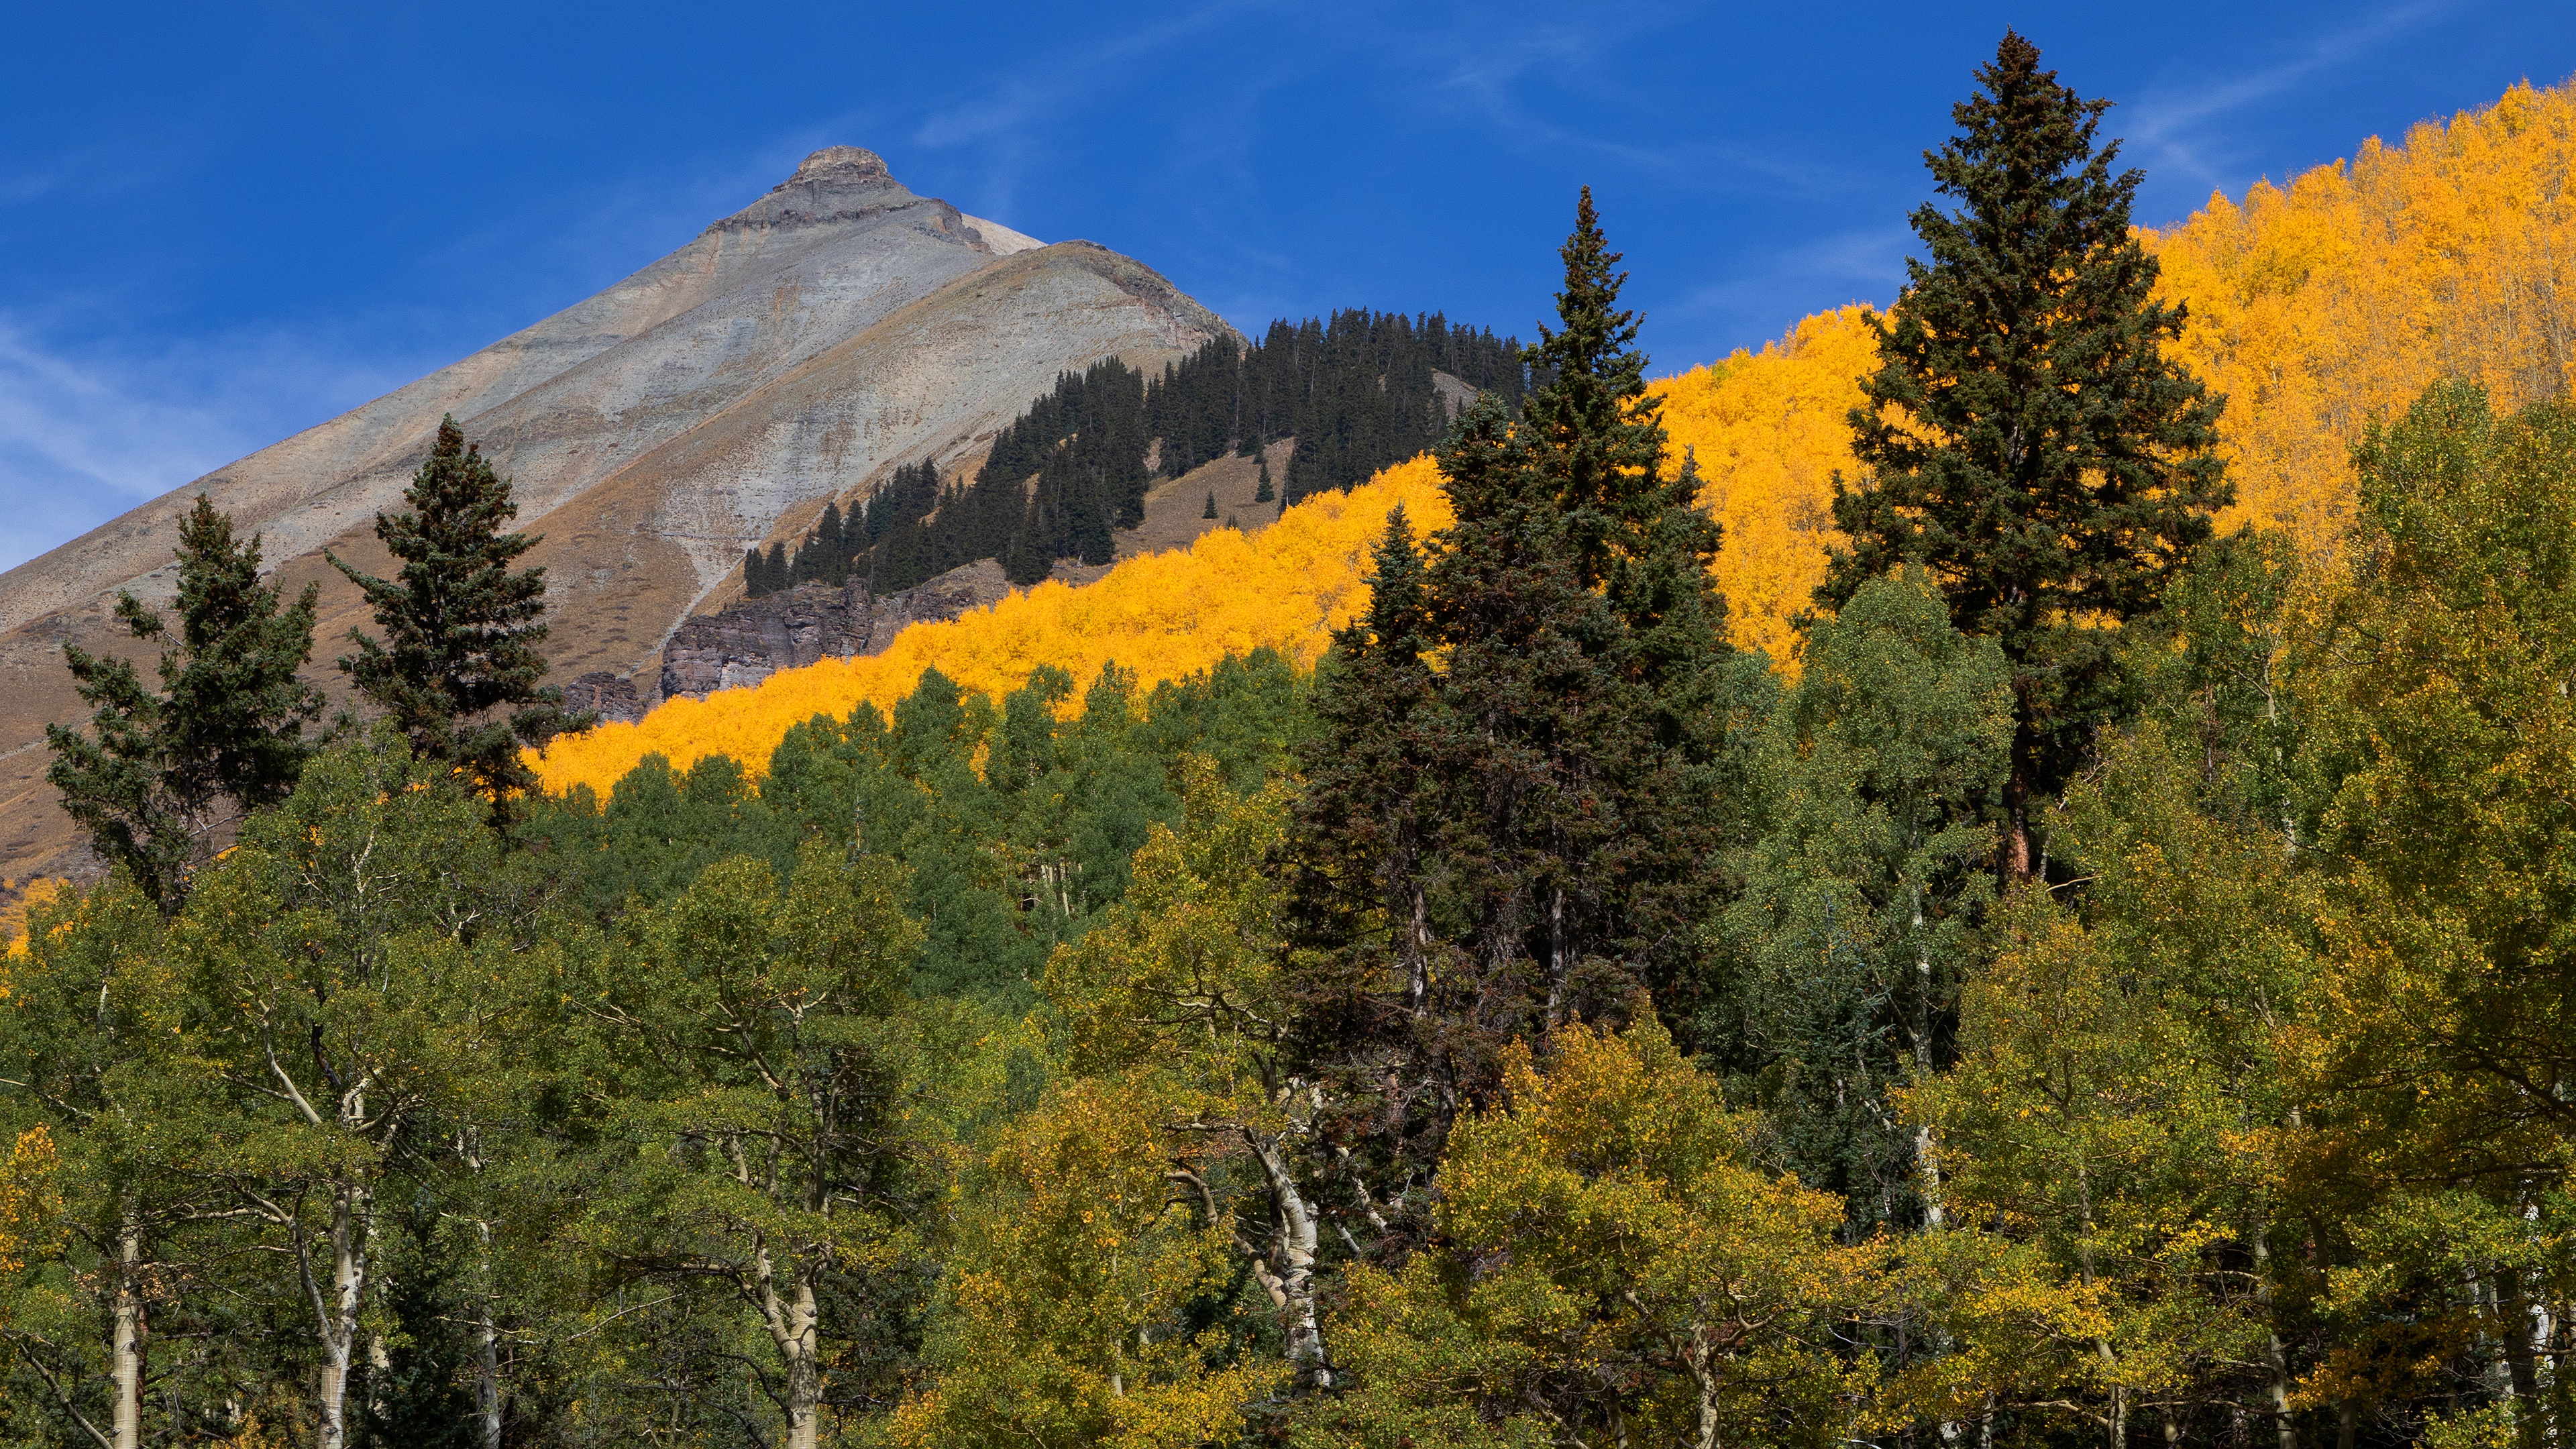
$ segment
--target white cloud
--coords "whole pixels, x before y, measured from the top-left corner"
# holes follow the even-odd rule
[[[193,343],[145,358],[83,353],[41,336],[19,319],[0,313],[0,568],[10,567],[276,440],[400,385],[411,363],[353,362],[345,350],[318,339],[276,334]]]

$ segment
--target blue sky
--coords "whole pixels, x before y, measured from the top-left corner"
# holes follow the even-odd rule
[[[2389,4],[1373,5],[522,4],[24,6],[11,15],[0,139],[0,567],[18,562],[164,490],[428,371],[611,283],[754,198],[821,144],[868,145],[911,187],[1051,241],[1084,236],[1140,258],[1243,327],[1346,305],[1425,309],[1523,334],[1544,309],[1577,184],[1594,185],[1659,373],[1761,342],[1820,307],[1893,296],[1910,239],[1902,218],[1926,193],[1920,159],[2007,24],[2024,29],[2074,87],[2120,102],[2108,124],[2147,174],[2139,220],[2179,219],[2208,196],[2349,155],[2363,138],[2485,103],[2519,78],[2550,85],[2576,71],[2576,5],[2471,0]]]

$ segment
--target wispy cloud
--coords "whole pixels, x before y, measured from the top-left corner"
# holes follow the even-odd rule
[[[1634,81],[1615,62],[1648,42],[1653,32],[1686,19],[1686,13],[1663,8],[1587,15],[1582,25],[1535,25],[1500,38],[1471,27],[1443,26],[1408,39],[1425,53],[1418,62],[1426,73],[1422,104],[1427,110],[1477,122],[1503,144],[1586,156],[1666,187],[1780,196],[1813,196],[1846,190],[1869,179],[1843,159],[1796,145],[1688,136],[1686,119],[1662,115],[1657,125],[1573,127],[1559,119],[1570,114],[1598,115],[1629,101]],[[1557,93],[1568,90],[1587,96],[1591,103],[1575,111]]]
[[[1900,224],[1842,231],[1770,253],[1736,259],[1724,278],[1689,288],[1665,305],[1674,319],[1744,339],[1776,335],[1783,315],[1793,317],[1859,300],[1883,305],[1892,300],[1904,282],[1904,263],[1913,234]],[[1695,365],[1706,358],[1676,358],[1682,366]]]
[[[399,384],[412,359],[368,366],[321,340],[283,335],[227,338],[147,358],[81,357],[47,340],[15,319],[0,314],[0,568],[9,567],[269,443]]]
[[[1265,0],[1227,0],[1175,18],[1109,37],[1089,46],[1048,56],[1039,64],[1027,66],[961,104],[931,113],[916,129],[913,139],[924,146],[942,148],[986,142],[1056,118],[1108,90],[1129,88],[1138,81],[1137,61],[1202,34],[1274,6]]]
[[[2309,83],[2359,61],[2390,42],[2457,7],[2456,0],[2410,0],[2406,3],[2363,14],[2331,31],[2311,37],[2278,62],[2247,73],[2216,78],[2177,90],[2154,92],[2127,107],[2112,120],[2136,153],[2132,159],[2150,161],[2159,169],[2181,171],[2211,189],[2242,182],[2231,157],[2219,153],[2230,144],[2223,136],[2210,134],[2212,123],[2292,93]]]

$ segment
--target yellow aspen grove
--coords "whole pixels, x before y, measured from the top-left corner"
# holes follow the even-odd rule
[[[1000,698],[1048,664],[1087,680],[1114,661],[1144,685],[1182,678],[1267,645],[1306,668],[1365,603],[1368,548],[1397,504],[1428,529],[1447,525],[1451,512],[1428,457],[1395,466],[1346,493],[1323,493],[1284,511],[1279,521],[1251,538],[1233,530],[1213,530],[1188,548],[1131,559],[1080,589],[1051,580],[956,621],[907,628],[884,654],[821,663],[771,676],[753,688],[667,702],[637,724],[613,724],[564,738],[531,760],[544,790],[555,794],[585,782],[604,795],[648,754],[661,753],[678,769],[717,753],[761,768],[790,728],[820,713],[840,717],[864,700],[888,710],[914,691],[925,669],[935,667],[966,690]]]
[[[1857,304],[1806,318],[1778,341],[1651,385],[1676,451],[1688,450],[1704,478],[1701,504],[1723,525],[1725,542],[1713,569],[1727,607],[1732,643],[1767,654],[1775,667],[1794,667],[1797,615],[1811,605],[1814,589],[1823,580],[1827,546],[1836,536],[1830,513],[1835,472],[1853,472],[1848,411],[1861,403],[1860,377],[1877,364],[1867,308]]]
[[[2331,555],[2352,515],[2353,481],[2346,455],[2372,417],[2400,413],[2428,384],[2453,375],[2483,385],[2500,412],[2564,391],[2576,360],[2576,289],[2569,275],[2576,216],[2568,185],[2576,157],[2576,86],[2540,90],[2523,84],[2486,109],[2415,126],[2399,146],[2368,140],[2350,161],[2315,168],[2282,185],[2256,184],[2239,204],[2218,195],[2195,217],[2145,238],[2162,266],[2164,297],[2187,302],[2191,318],[2176,354],[2229,402],[2220,427],[2239,501],[2220,528],[2242,522],[2289,531],[2313,557]]]
[[[2141,236],[2163,268],[2159,299],[2186,303],[2190,319],[2174,353],[2228,402],[2219,427],[2239,501],[2217,520],[2223,533],[2243,523],[2288,532],[2312,558],[2332,555],[2353,511],[2348,451],[2374,416],[2394,415],[2435,379],[2456,375],[2482,384],[2502,411],[2566,389],[2576,359],[2576,197],[2576,86],[2520,86],[2486,109],[2416,126],[2398,146],[2370,139],[2352,160],[2312,169],[2283,184],[2257,183],[2239,203],[2218,194],[2194,217]],[[1705,504],[1727,529],[1716,571],[1735,642],[1793,668],[1794,619],[1823,573],[1834,471],[1853,472],[1845,413],[1860,402],[1859,377],[1877,361],[1862,305],[1808,316],[1780,340],[1654,384],[1672,440],[1697,454]]]

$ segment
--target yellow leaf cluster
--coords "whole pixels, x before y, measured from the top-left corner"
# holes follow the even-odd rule
[[[1000,696],[1022,685],[1039,665],[1054,665],[1086,680],[1111,661],[1134,672],[1143,687],[1207,670],[1226,657],[1270,646],[1306,667],[1323,654],[1333,633],[1365,605],[1369,552],[1393,506],[1404,505],[1420,532],[1447,526],[1452,517],[1434,464],[1422,457],[1386,470],[1348,493],[1321,495],[1284,511],[1279,521],[1251,537],[1230,529],[1210,532],[1187,549],[1133,558],[1081,589],[1050,581],[954,621],[908,628],[884,654],[822,663],[773,675],[754,688],[667,702],[637,724],[612,724],[560,740],[531,761],[550,794],[586,783],[603,795],[649,753],[662,753],[677,768],[722,753],[759,772],[789,728],[819,713],[842,717],[863,700],[888,710],[914,690],[924,669],[934,666],[965,689]]]
[[[5,1158],[0,1158],[0,1273],[13,1273],[22,1268],[29,1252],[44,1252],[47,1231],[60,1206],[54,1192],[53,1177],[59,1160],[48,1129],[40,1124],[17,1136]],[[0,1326],[5,1326],[5,1315],[0,1315]]]
[[[52,902],[61,895],[67,882],[59,878],[43,877],[28,882],[19,888],[16,898],[0,908],[0,938],[6,938],[6,953],[14,957],[26,955],[28,950],[28,920],[32,912]],[[7,994],[5,976],[0,976],[0,997]],[[0,881],[0,888],[9,883]]]
[[[1285,1374],[1274,1362],[1226,1360],[1225,1332],[1189,1330],[1190,1306],[1222,1292],[1230,1279],[1228,1231],[1200,1220],[1170,1191],[1171,1160],[1159,1124],[1175,1105],[1146,1083],[1076,1079],[1007,1130],[961,1220],[944,1290],[951,1306],[925,1350],[936,1377],[896,1409],[887,1435],[896,1446],[1108,1446],[1112,1449],[1180,1449],[1235,1440],[1242,1432],[1245,1405],[1277,1390]]]

